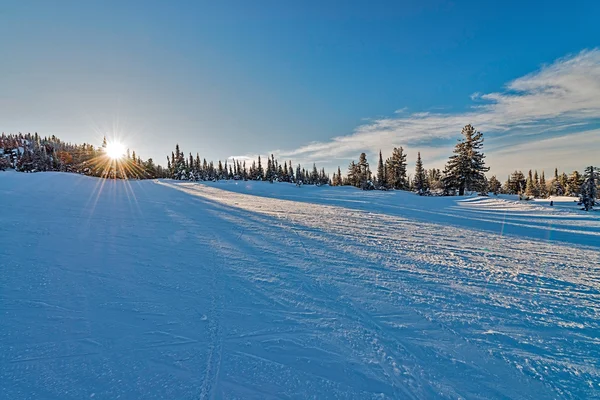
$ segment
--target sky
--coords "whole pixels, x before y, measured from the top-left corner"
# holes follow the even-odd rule
[[[594,1],[360,1],[201,1],[50,1],[0,0],[0,132],[31,132],[100,145],[103,135],[118,137],[139,154],[163,165],[177,142],[183,150],[211,160],[248,157],[273,153],[282,160],[345,170],[349,162],[365,151],[375,171],[378,150],[387,157],[395,146],[405,147],[411,167],[419,150],[426,168],[443,166],[464,125],[471,123],[484,134],[489,173],[504,177],[515,169],[580,171],[589,164],[600,164],[600,10],[600,2]]]

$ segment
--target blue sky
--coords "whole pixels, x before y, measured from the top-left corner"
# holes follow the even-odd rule
[[[386,155],[393,146],[405,146],[413,163],[419,149],[427,166],[442,166],[464,124],[471,123],[484,132],[490,172],[503,176],[514,168],[577,169],[599,161],[600,80],[600,23],[600,2],[426,1],[49,1],[0,0],[0,49],[4,57],[0,65],[0,129],[6,132],[33,132],[54,134],[69,141],[99,143],[104,132],[114,132],[145,158],[150,157],[163,164],[177,141],[184,150],[213,160],[275,152],[280,157],[305,164],[315,161],[330,170],[340,164],[342,169],[363,150],[371,157],[380,147]]]

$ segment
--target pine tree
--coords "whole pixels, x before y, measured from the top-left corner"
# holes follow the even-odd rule
[[[179,180],[183,180],[187,179],[187,174],[186,172],[185,159],[182,151],[181,153],[178,143],[176,145],[174,156],[175,160],[172,164],[174,170],[174,174],[173,179]]]
[[[359,157],[359,161],[356,165],[357,170],[356,174],[358,175],[357,180],[357,186],[365,190],[370,188],[371,180],[371,172],[369,166],[369,164],[367,160],[366,153],[361,153]]]
[[[296,183],[298,184],[302,184],[303,182],[303,177],[300,164],[298,164],[296,170]]]
[[[489,179],[488,184],[488,190],[494,194],[495,195],[499,194],[499,193],[501,189],[501,184],[499,180],[497,179],[495,175]]]
[[[561,185],[562,186],[564,195],[568,195],[567,193],[568,177],[566,173],[564,172],[559,176],[559,180]]]
[[[466,190],[473,191],[481,191],[485,185],[486,181],[484,173],[489,171],[489,167],[485,167],[485,156],[481,150],[483,146],[483,134],[477,131],[470,124],[463,127],[461,134],[465,137],[455,146],[454,155],[450,157],[445,169],[445,173],[444,182],[446,189],[451,189],[458,190],[459,195],[464,195]]]
[[[263,180],[264,178],[264,173],[261,161],[261,158],[259,154],[258,159],[258,166],[256,170],[256,175],[255,179],[258,180]]]
[[[265,179],[272,183],[273,181],[273,167],[272,165],[271,160],[268,156],[267,161],[267,167],[265,173]]]
[[[360,178],[358,175],[358,170],[355,161],[351,161],[348,168],[347,177],[348,184],[357,187],[360,185],[358,183]]]
[[[388,184],[388,187],[398,190],[404,190],[408,189],[408,185],[406,165],[406,155],[401,147],[393,149],[392,156],[386,160],[386,176]]]
[[[556,196],[562,196],[564,193],[564,188],[560,182],[560,181],[557,168],[555,168],[554,177],[554,178],[551,184],[550,194]]]
[[[598,169],[592,166],[590,166],[585,169],[584,176],[584,182],[581,187],[580,192],[580,201],[586,211],[591,211],[597,202],[596,200],[598,196],[597,186],[600,175]]]
[[[415,172],[415,176],[413,182],[413,186],[414,190],[418,192],[419,194],[423,194],[427,189],[427,179],[425,171],[421,158],[419,151],[416,163]]]
[[[534,197],[535,195],[535,186],[534,181],[532,175],[532,170],[529,170],[528,177],[526,182],[526,186],[525,193],[528,197]]]
[[[572,196],[578,196],[580,193],[580,189],[583,184],[584,180],[583,176],[579,172],[575,170],[568,178],[566,191],[567,195]]]
[[[540,190],[541,192],[539,176],[537,170],[535,170],[534,173],[534,197],[538,198],[539,196],[540,198]]]
[[[385,171],[381,149],[379,152],[379,158],[377,172],[377,183],[380,188],[386,188],[387,184],[387,180],[385,175]]]
[[[319,174],[317,169],[316,164],[313,163],[313,167],[310,177],[309,183],[312,184],[317,184],[319,180]]]
[[[427,187],[431,190],[436,190],[443,189],[442,176],[442,172],[438,169],[434,168],[427,171]]]
[[[284,162],[283,173],[283,181],[286,182],[290,182],[289,175],[288,165],[287,162]]]
[[[540,179],[540,197],[542,198],[546,198],[548,195],[548,190],[547,183],[546,183],[544,171],[542,171]]]

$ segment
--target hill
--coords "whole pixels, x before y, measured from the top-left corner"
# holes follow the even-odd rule
[[[357,191],[351,188],[306,187],[258,182],[219,182],[203,184],[165,180],[117,181],[60,173],[31,174],[0,172],[0,263],[3,277],[0,281],[0,392],[4,398],[78,399],[87,398],[430,398],[511,398],[516,399],[591,398],[599,396],[600,219],[565,203],[559,207],[500,198],[418,198],[410,193]]]

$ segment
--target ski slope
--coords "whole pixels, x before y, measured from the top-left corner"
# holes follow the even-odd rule
[[[551,208],[542,203],[523,203],[501,198],[422,198],[406,193],[383,192],[367,193],[348,188],[308,187],[257,182],[220,182],[205,184],[169,181],[106,181],[70,174],[51,173],[25,174],[0,172],[0,399],[268,399],[283,398],[421,399],[446,398],[577,399],[600,398],[600,218],[565,204]]]

